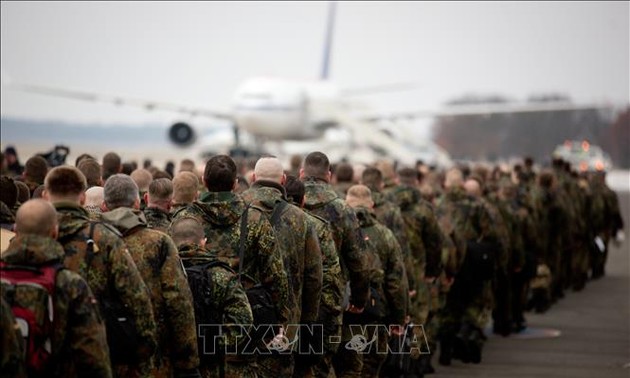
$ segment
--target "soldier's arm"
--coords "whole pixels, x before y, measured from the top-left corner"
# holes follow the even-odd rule
[[[346,268],[349,277],[351,292],[350,303],[356,307],[363,308],[367,300],[369,281],[368,283],[367,265],[364,242],[361,236],[361,231],[358,220],[354,212],[348,207],[346,207],[341,220],[344,224],[343,228],[344,232],[341,248],[341,257]]]
[[[305,227],[306,237],[304,249],[304,276],[302,294],[302,303],[301,324],[315,322],[318,316],[322,287],[322,257],[318,239],[314,228],[310,223],[305,221]]]
[[[105,326],[98,309],[96,301],[86,281],[77,274],[65,270],[66,277],[60,276],[64,282],[58,289],[58,300],[62,300],[67,303],[60,306],[67,306],[67,340],[77,373],[77,377],[100,377],[105,378],[112,377]]]
[[[407,312],[407,302],[409,289],[401,250],[398,242],[392,232],[385,233],[387,244],[387,260],[383,262],[385,274],[385,279],[383,288],[386,296],[389,309],[389,324],[401,325],[404,323]]]
[[[149,292],[135,264],[124,243],[120,238],[111,242],[112,248],[109,255],[113,285],[115,292],[120,298],[123,304],[125,304],[134,318],[138,334],[144,347],[139,352],[139,356],[149,359],[154,353],[156,346],[156,325],[152,309],[152,304]]]
[[[171,354],[174,368],[187,370],[197,368],[199,364],[196,329],[192,296],[177,249],[170,237],[165,235],[162,241],[162,253],[165,258],[160,273],[161,287],[164,300],[164,315],[172,335]]]

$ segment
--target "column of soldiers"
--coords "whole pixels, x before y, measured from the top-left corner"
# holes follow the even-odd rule
[[[175,176],[150,167],[123,172],[120,156],[110,152],[100,162],[86,154],[73,166],[49,168],[30,158],[21,177],[14,175],[3,160],[0,205],[1,227],[17,233],[2,256],[3,275],[6,266],[34,266],[56,263],[61,267],[54,281],[54,313],[46,371],[60,376],[137,377],[418,377],[435,372],[432,355],[439,354],[439,364],[449,366],[454,358],[465,363],[481,363],[488,323],[492,332],[504,336],[523,331],[526,327],[525,310],[545,311],[569,290],[582,291],[588,280],[603,277],[609,244],[623,227],[616,194],[606,186],[604,171],[577,175],[568,164],[556,158],[551,169],[536,172],[530,159],[508,171],[466,166],[439,172],[422,165],[397,169],[389,162],[378,162],[355,172],[348,162],[333,167],[324,152],[312,152],[288,176],[277,157],[261,157],[250,172],[240,171],[236,162],[226,154],[210,157],[200,175],[188,159]],[[24,360],[24,347],[13,317],[14,294],[3,283],[1,372],[3,376],[36,376],[32,360]],[[272,315],[273,323],[267,329],[260,317],[262,313]],[[127,337],[114,334],[124,317]],[[19,196],[22,180],[28,196]]]

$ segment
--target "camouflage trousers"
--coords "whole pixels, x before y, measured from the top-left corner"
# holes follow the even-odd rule
[[[259,355],[257,359],[258,371],[258,376],[262,378],[287,378],[293,376],[294,364],[294,356],[291,354],[272,354],[270,355]]]

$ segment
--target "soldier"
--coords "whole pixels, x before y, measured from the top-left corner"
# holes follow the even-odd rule
[[[496,248],[497,237],[490,216],[484,206],[473,197],[467,195],[463,186],[463,173],[458,169],[452,169],[447,172],[444,183],[445,193],[437,202],[436,215],[447,235],[453,234],[456,246],[459,250],[457,254],[465,257],[449,291],[442,315],[442,323],[440,327],[440,364],[449,366],[453,357],[459,358],[466,362],[480,363],[484,336],[482,330],[477,326],[482,315],[480,309],[483,308],[483,288],[494,272],[494,259],[489,259],[490,264],[483,264],[477,257],[482,257],[487,252],[487,256],[491,256],[490,252]]]
[[[144,215],[139,209],[138,187],[128,175],[117,174],[110,177],[105,184],[102,220],[116,227],[123,236],[126,245],[151,294],[152,303],[157,327],[158,343],[158,357],[151,375],[155,377],[170,377],[174,374],[193,372],[198,368],[199,362],[191,292],[175,245],[169,236],[161,232],[149,228]]]
[[[361,179],[361,183],[369,188],[371,192],[371,196],[374,203],[373,212],[379,222],[389,228],[393,233],[397,239],[401,249],[403,257],[406,258],[409,256],[409,244],[405,229],[405,225],[400,208],[383,194],[384,184],[383,177],[381,171],[373,167],[368,167],[363,172]]]
[[[354,185],[353,180],[354,172],[353,167],[350,163],[342,162],[335,167],[333,178],[333,186],[340,198],[345,198],[348,188]]]
[[[43,184],[49,167],[47,161],[43,157],[39,156],[33,156],[27,160],[24,169],[22,176],[22,180],[28,187],[30,191],[32,197],[33,192],[39,185]]]
[[[21,164],[18,157],[17,152],[14,146],[6,146],[4,153],[4,158],[6,162],[7,166],[8,173],[12,176],[20,176],[23,172],[24,168]]]
[[[108,300],[119,300],[128,310],[135,326],[138,345],[136,356],[138,361],[151,361],[155,348],[155,323],[151,305],[150,294],[118,231],[102,223],[91,222],[88,213],[81,205],[85,199],[86,182],[84,176],[76,167],[60,166],[53,169],[46,175],[44,197],[56,207],[59,224],[59,240],[65,251],[64,266],[70,270],[78,273],[85,278],[102,308]],[[129,362],[113,357],[116,352],[122,354],[123,350],[117,350],[110,345],[110,353],[114,369],[124,369]],[[139,374],[148,374],[151,368],[150,363],[139,367]],[[104,317],[116,314],[103,312]]]
[[[592,278],[595,279],[601,278],[605,273],[605,268],[608,252],[608,246],[611,239],[617,238],[624,228],[624,223],[621,215],[617,193],[608,187],[606,183],[606,171],[599,171],[593,174],[593,201],[597,203],[593,209],[593,215],[596,215],[599,220],[596,224],[595,235],[600,238],[603,248],[599,247],[593,252],[592,261]]]
[[[422,199],[418,186],[418,172],[411,168],[403,168],[398,173],[398,185],[389,191],[389,198],[400,208],[404,223],[404,231],[409,243],[409,253],[406,257],[405,263],[410,291],[409,310],[410,320],[415,324],[426,326],[431,314],[431,290],[441,272],[442,248],[442,236],[431,204]],[[430,365],[430,354],[422,356],[421,365]]]
[[[88,189],[95,186],[103,186],[104,182],[101,175],[101,166],[96,160],[88,158],[89,159],[83,159],[76,167],[83,173],[86,178]]]
[[[195,162],[190,159],[184,159],[180,161],[179,172],[190,172],[194,173],[195,171]]]
[[[332,237],[332,228],[328,221],[304,209],[310,227],[314,228],[317,235],[321,252],[323,282],[317,324],[323,325],[323,349],[328,357],[337,351],[338,343],[332,343],[330,338],[340,337],[341,333],[342,315],[343,281],[344,281],[334,241]],[[325,366],[330,366],[330,361],[326,362],[321,361],[323,357],[312,353],[308,355],[304,354],[296,355],[296,364],[293,377],[310,377],[314,375],[313,367],[321,363]],[[300,208],[304,207],[305,186],[296,176],[287,176],[285,187],[288,200]]]
[[[14,181],[15,184],[18,190],[18,194],[17,201],[15,205],[12,209],[14,213],[16,213],[19,207],[19,206],[27,201],[31,198],[30,193],[30,191],[28,187],[24,182],[20,181]]]
[[[173,199],[171,209],[171,214],[173,214],[181,208],[188,206],[198,199],[199,193],[198,186],[199,188],[199,179],[195,173],[186,171],[181,171],[173,178]]]
[[[120,157],[117,153],[113,152],[108,152],[110,153],[105,154],[102,160],[102,179],[104,183],[109,177],[122,171],[122,162]]]
[[[149,189],[150,184],[153,180],[153,176],[152,176],[151,172],[145,169],[136,169],[131,173],[131,177],[137,185],[139,189],[139,194],[141,201],[140,209],[144,211],[146,204],[144,197]]]
[[[53,309],[54,313],[50,340],[51,355],[49,359],[51,365],[45,367],[46,375],[72,377],[76,376],[103,377],[111,377],[112,373],[110,365],[105,327],[92,292],[84,279],[75,272],[61,269],[57,271],[54,282]],[[16,237],[2,257],[3,264],[39,267],[61,262],[65,256],[62,246],[55,241],[59,232],[55,208],[49,203],[39,198],[23,204],[16,216]],[[11,289],[6,286],[3,278],[3,294]],[[3,374],[8,373],[3,368]],[[3,355],[7,351],[3,349]],[[34,352],[30,350],[26,353]]]
[[[200,368],[202,377],[221,377],[221,371],[225,372],[223,377],[234,378],[239,377],[256,377],[255,367],[249,364],[247,358],[238,354],[224,355],[224,351],[234,351],[241,350],[238,344],[243,342],[240,334],[241,326],[246,332],[250,329],[245,327],[253,323],[252,312],[245,291],[240,282],[236,273],[226,264],[219,261],[217,256],[205,248],[206,240],[202,226],[196,219],[183,217],[174,220],[169,229],[169,233],[177,246],[184,265],[187,269],[198,265],[207,266],[212,287],[206,291],[207,295],[205,299],[218,312],[214,315],[220,320],[222,334],[221,343],[216,347],[214,356],[200,350]],[[204,320],[196,319],[199,327],[199,322]],[[204,343],[209,340],[199,340]]]
[[[391,230],[378,222],[372,209],[374,205],[370,191],[365,185],[356,185],[349,188],[347,192],[346,201],[355,211],[367,245],[366,251],[370,254],[371,265],[370,278],[370,285],[379,295],[385,306],[381,319],[366,319],[372,323],[387,326],[387,329],[380,327],[367,327],[367,336],[372,337],[376,334],[378,338],[378,345],[371,348],[369,354],[364,356],[362,376],[378,377],[381,365],[385,361],[388,339],[388,329],[396,336],[402,335],[407,313],[407,305],[408,287],[402,253],[399,245]]]
[[[18,190],[14,180],[7,176],[0,176],[0,225],[3,229],[12,230],[15,221],[14,214],[12,210],[17,202]]]
[[[148,226],[159,231],[166,232],[171,222],[171,217],[170,212],[173,199],[173,184],[171,180],[166,178],[162,178],[151,181],[148,192],[144,194],[144,200],[147,205],[143,212],[146,218]]]
[[[338,197],[329,182],[331,178],[330,164],[327,156],[320,152],[312,152],[305,158],[303,167],[300,171],[300,178],[305,184],[305,208],[328,221],[332,227],[334,241],[344,275],[344,286],[349,281],[351,293],[347,311],[351,313],[361,313],[366,302],[368,291],[368,287],[366,259],[363,253],[364,245],[355,213],[343,200]],[[361,355],[346,348],[340,348],[336,357],[335,370],[339,376],[346,375],[360,375],[362,368],[362,360]],[[318,367],[317,375],[328,375],[330,356],[326,356],[323,362]],[[342,344],[352,339],[352,331],[348,325],[343,325],[342,330]]]
[[[288,275],[290,288],[289,295],[289,304],[291,311],[287,324],[294,325],[300,324],[309,325],[315,323],[318,315],[322,281],[322,266],[321,253],[315,230],[309,226],[306,215],[301,209],[287,202],[285,190],[282,185],[286,179],[281,162],[276,157],[263,157],[257,161],[254,171],[252,187],[241,194],[245,203],[254,205],[262,209],[268,216],[274,229],[279,248],[283,254],[284,265]],[[261,376],[271,377],[279,373],[283,376],[291,376],[293,372],[293,356],[289,354],[278,356],[261,356],[258,360]],[[296,327],[289,327],[286,334],[289,340],[293,340],[296,336]]]
[[[510,299],[509,295],[511,290],[508,270],[509,258],[511,254],[509,229],[506,221],[495,205],[488,199],[484,195],[484,190],[482,187],[485,183],[486,172],[477,168],[475,173],[470,176],[464,183],[464,188],[467,194],[480,202],[489,215],[497,236],[498,235],[500,246],[499,254],[495,258],[495,271],[491,281],[484,283],[484,300],[481,316],[478,321],[476,326],[482,330],[492,314],[493,320],[493,332],[507,337],[511,331],[511,318]]]
[[[272,297],[275,305],[277,324],[285,324],[289,318],[288,300],[289,296],[289,287],[287,273],[284,268],[283,259],[277,243],[273,229],[263,210],[256,206],[247,206],[239,195],[232,192],[236,186],[237,167],[233,160],[228,155],[214,155],[206,164],[203,181],[208,190],[198,201],[174,214],[173,220],[183,217],[193,217],[203,224],[207,240],[206,249],[217,255],[220,260],[226,262],[241,275],[244,287],[248,290],[256,284],[260,284]]]

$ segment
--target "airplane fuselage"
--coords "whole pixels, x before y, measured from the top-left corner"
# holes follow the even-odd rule
[[[333,84],[323,81],[296,81],[279,78],[254,78],[246,81],[238,88],[234,97],[233,116],[238,127],[257,137],[269,140],[302,140],[320,137],[326,129],[337,125],[336,116],[338,112],[340,101],[337,88]]]

